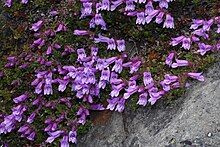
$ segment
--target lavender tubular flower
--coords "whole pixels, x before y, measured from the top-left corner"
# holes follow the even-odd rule
[[[12,3],[12,0],[6,0],[5,2],[5,6],[10,7],[11,7]]]
[[[125,100],[126,99],[122,98],[118,100],[117,105],[115,111],[122,112],[124,110],[125,106]]]
[[[90,33],[88,31],[84,30],[74,30],[74,33],[72,34],[80,36],[88,35]]]
[[[107,99],[108,104],[106,109],[108,109],[112,111],[114,110],[116,105],[118,101],[118,98],[114,98],[110,99]]]
[[[150,72],[144,72],[143,75],[143,81],[145,86],[149,89],[154,86],[154,81],[152,77]]]
[[[68,136],[63,136],[62,140],[60,140],[60,146],[63,147],[69,147]]]
[[[139,95],[139,99],[137,103],[138,104],[144,106],[148,103],[147,102],[148,93],[144,92],[146,93],[143,93]]]
[[[159,4],[160,8],[166,8],[167,9],[168,8],[168,4],[167,0],[160,0]]]
[[[137,15],[136,24],[140,24],[144,25],[146,23],[145,19],[145,15],[144,12],[139,12],[141,13],[137,13]]]
[[[191,26],[190,25],[190,29],[194,29],[194,30],[201,26],[203,24],[204,20],[194,19],[193,18],[193,22]]]
[[[159,12],[159,10],[153,10],[146,18],[146,23],[149,24],[152,20]]]
[[[101,10],[105,10],[109,11],[110,9],[110,1],[108,0],[102,0],[102,3]]]
[[[100,14],[95,14],[94,21],[94,22],[96,25],[100,25],[101,27],[101,29],[106,30],[106,24],[104,20],[103,19],[102,15]]]
[[[182,36],[178,36],[180,37],[172,38],[172,42],[171,40],[170,45],[175,46],[182,42],[182,40],[186,37]]]
[[[182,47],[187,50],[189,50],[191,45],[191,39],[186,37],[184,39],[183,37],[182,43]]]
[[[47,133],[51,136],[50,137],[49,136],[45,142],[50,143],[51,143],[63,133],[63,131],[59,130],[58,130],[54,132],[49,132]]]
[[[199,46],[199,50],[197,52],[201,54],[202,56],[206,54],[206,52],[210,51],[213,47],[211,45],[207,45],[203,43],[199,43],[198,46]]]
[[[83,4],[83,8],[81,10],[81,14],[82,12],[81,17],[81,18],[91,15],[92,11],[92,5],[94,5],[90,2],[86,2],[84,3]]]
[[[115,0],[117,1],[112,1],[112,4],[110,10],[113,11],[119,6],[123,3],[123,0]]]
[[[145,13],[146,15],[151,13],[154,9],[152,2],[153,1],[148,1],[148,2],[145,6]]]
[[[165,20],[164,25],[163,23],[163,28],[174,28],[174,21],[173,17],[172,17],[168,14],[167,13]]]
[[[214,22],[214,21],[215,20],[211,19],[207,21],[204,21],[203,24],[203,28],[201,28],[205,31],[209,31],[210,29],[210,28]]]
[[[29,0],[21,0],[21,3],[26,4],[27,4]]]
[[[123,97],[124,99],[128,99],[131,95],[137,92],[139,88],[136,84],[136,81],[129,81],[129,85],[127,86],[129,86],[126,90],[125,88],[126,93],[124,93]]]
[[[164,12],[160,12],[156,17],[155,23],[156,22],[158,24],[162,23],[164,14]]]
[[[125,11],[134,11],[135,10],[135,6],[133,0],[127,0],[126,3]]]
[[[171,66],[175,55],[175,53],[170,53],[166,58],[165,64],[169,66]]]
[[[204,76],[202,76],[202,73],[187,73],[188,76],[194,79],[196,79],[200,81],[204,81]]]
[[[43,23],[43,21],[41,20],[33,24],[30,30],[34,30],[32,31],[36,32],[42,27]]]
[[[113,66],[112,71],[114,71],[118,73],[121,73],[123,68],[123,60],[121,59],[119,59],[115,61],[115,65]]]
[[[176,59],[176,63],[174,63],[170,66],[173,68],[181,67],[185,66],[189,66],[189,62],[186,60],[182,60]]]
[[[77,134],[76,131],[70,131],[69,134],[69,142],[76,143],[77,142],[76,138]]]
[[[117,44],[117,48],[119,52],[121,52],[125,51],[125,41],[123,40],[116,40]]]
[[[13,100],[15,103],[19,103],[24,101],[28,98],[27,94],[23,94],[19,96],[13,99]]]

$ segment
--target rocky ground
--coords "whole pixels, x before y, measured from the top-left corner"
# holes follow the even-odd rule
[[[173,102],[172,105],[166,105],[164,101],[160,101],[155,107],[148,108],[150,107],[139,108],[135,111],[130,110],[126,110],[125,113],[114,113],[106,123],[104,124],[97,125],[91,129],[89,133],[78,142],[78,147],[165,147],[216,147],[220,146],[220,117],[219,113],[220,107],[220,61],[213,66],[210,67],[206,73],[206,81],[202,83],[193,83],[188,89],[185,95]]]

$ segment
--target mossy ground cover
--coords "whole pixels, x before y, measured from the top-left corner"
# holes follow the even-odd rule
[[[162,80],[164,73],[170,73],[176,75],[180,75],[192,71],[204,71],[212,64],[218,60],[213,53],[208,54],[203,57],[201,55],[194,53],[194,48],[188,53],[177,47],[171,47],[169,44],[171,36],[172,38],[187,32],[192,18],[210,18],[219,15],[220,7],[218,0],[204,1],[196,0],[192,1],[184,0],[176,0],[176,2],[171,4],[169,9],[175,19],[175,29],[165,29],[161,26],[151,22],[149,25],[141,26],[135,24],[135,18],[125,16],[118,12],[105,13],[104,17],[108,26],[108,30],[101,33],[109,36],[125,39],[127,44],[126,51],[130,57],[140,56],[143,62],[141,69],[143,71],[147,70],[151,72],[155,80]],[[46,23],[48,28],[55,28],[58,22],[64,22],[70,28],[68,32],[57,34],[51,42],[59,42],[62,46],[69,45],[74,48],[87,47],[91,46],[93,42],[87,38],[83,37],[77,37],[73,35],[73,30],[78,29],[84,29],[88,28],[88,19],[79,19],[80,9],[80,3],[72,1],[68,3],[54,0],[46,1],[41,0],[32,1],[27,5],[23,5],[16,1],[11,8],[5,8],[1,3],[0,12],[0,40],[0,71],[3,71],[4,75],[0,80],[0,114],[10,113],[13,103],[12,99],[19,94],[25,91],[34,90],[30,85],[34,78],[35,71],[40,65],[33,63],[26,69],[21,69],[17,67],[13,68],[4,68],[8,56],[18,55],[24,52],[31,52],[38,55],[42,55],[46,48],[36,49],[32,49],[29,47],[33,40],[33,35],[30,30],[30,24],[40,19],[48,18],[47,14],[51,9],[56,8],[62,12],[57,18],[51,18],[51,22]],[[58,105],[55,110],[43,109],[40,112],[40,116],[33,124],[38,133],[36,140],[31,143],[24,139],[20,138],[18,134],[14,132],[0,136],[0,143],[6,142],[11,146],[38,146],[47,139],[46,133],[43,133],[45,116],[50,115],[59,115],[65,108],[69,113],[68,118],[75,117],[70,114],[76,112],[77,102],[70,110],[62,105]],[[167,55],[171,50],[178,52],[178,58],[185,59],[192,62],[192,66],[178,69],[172,69],[167,67],[164,62]],[[63,65],[74,63],[77,58],[76,54],[72,54],[64,57],[60,54],[64,49],[63,48],[55,50],[51,56],[47,57],[49,60],[58,62]],[[186,89],[182,88],[171,92],[161,99],[170,104],[173,99],[177,98],[183,94]],[[82,135],[86,133],[91,126],[97,124],[99,119],[91,119],[86,125],[78,128],[78,135]],[[53,100],[60,96],[74,96],[70,89],[61,94],[57,92],[52,96],[48,96],[48,99]],[[111,52],[107,51],[105,46],[98,45],[101,51],[101,57],[117,55],[117,52]],[[134,94],[129,105],[134,109],[138,107],[136,104],[138,99]],[[108,89],[104,92],[100,94],[103,101],[107,99]],[[129,75],[126,71],[121,74],[126,79]],[[186,77],[182,76],[182,84],[186,84]],[[93,32],[100,33],[100,29],[94,29]],[[98,115],[102,118],[102,113],[93,113]],[[59,144],[57,140],[52,146]],[[219,36],[214,36],[214,39],[219,39]],[[31,99],[36,98],[32,94]],[[110,116],[107,112],[103,112],[108,116]],[[0,123],[3,119],[0,115]]]

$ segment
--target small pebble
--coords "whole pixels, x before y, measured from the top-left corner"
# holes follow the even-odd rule
[[[212,133],[208,133],[208,135],[206,136],[211,137],[212,135]]]

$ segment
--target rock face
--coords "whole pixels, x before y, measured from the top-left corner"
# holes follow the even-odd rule
[[[135,111],[127,110],[123,113],[113,113],[111,117],[106,124],[94,126],[90,131],[90,132],[80,139],[77,145],[79,147],[166,147],[164,146],[171,147],[193,146],[204,147],[220,147],[220,71],[220,63],[217,63],[209,69],[205,75],[206,77],[206,81],[201,83],[193,83],[184,96],[173,101],[172,105],[166,105],[162,100],[152,107],[142,107]]]

